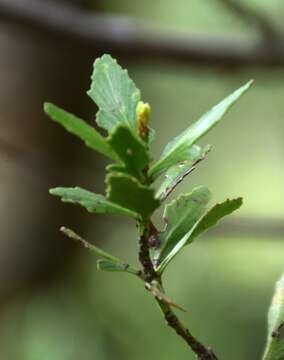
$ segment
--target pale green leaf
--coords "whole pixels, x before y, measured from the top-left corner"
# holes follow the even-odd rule
[[[188,159],[177,164],[168,169],[165,175],[165,179],[160,186],[156,194],[156,196],[162,200],[164,200],[189,173],[195,168],[195,165],[202,160],[203,160],[210,149],[210,147],[206,147],[203,151],[198,145],[193,145],[189,150]]]
[[[167,225],[165,231],[159,234],[158,236],[160,243],[158,251],[153,254],[154,264],[155,262],[160,273],[165,267],[180,250],[185,245],[187,240],[190,236],[194,228],[206,211],[206,207],[210,199],[211,195],[208,189],[204,185],[196,188],[190,193],[181,195],[165,207],[164,218]]]
[[[149,175],[154,179],[172,166],[181,161],[187,160],[189,150],[193,144],[197,141],[219,122],[232,105],[248,90],[252,83],[250,80],[249,82],[234,92],[214,107],[197,121],[169,143],[165,148],[159,160],[150,168]]]
[[[274,296],[269,310],[268,317],[268,334],[267,343],[264,355],[263,360],[284,360],[284,273],[278,282],[277,282]]]
[[[60,197],[63,202],[78,204],[86,208],[89,212],[94,213],[98,213],[102,214],[106,213],[115,214],[119,214],[137,218],[138,215],[132,211],[114,203],[106,199],[103,195],[94,193],[78,187],[70,188],[58,187],[49,190],[50,194]]]
[[[143,171],[148,164],[150,160],[149,156],[148,149],[145,143],[136,136],[131,129],[123,125],[119,125],[121,126],[116,127],[109,137],[108,141],[110,145],[114,150],[123,164],[124,166],[124,171],[130,174],[139,179],[144,179]]]
[[[241,207],[242,203],[242,198],[237,198],[235,199],[228,199],[222,203],[217,204],[208,211],[195,228],[193,232],[187,242],[187,244],[191,243],[196,237],[218,223],[222,218],[230,214]]]
[[[119,163],[113,163],[106,166],[106,171],[109,173],[114,172],[123,173],[127,174],[127,173],[126,169],[124,165]]]
[[[45,113],[54,121],[58,123],[63,126],[66,130],[75,135],[85,142],[88,147],[112,159],[116,160],[117,156],[108,143],[106,138],[105,138],[91,126],[85,122],[85,121],[70,113],[69,113],[55,105],[50,103],[44,103],[44,109]]]
[[[121,262],[115,262],[107,260],[103,260],[101,259],[97,261],[97,266],[98,270],[110,272],[124,272],[132,274],[138,276],[140,276],[140,271],[137,269],[133,267],[128,264]]]
[[[151,215],[154,210],[159,207],[160,201],[156,199],[154,194],[154,190],[147,186],[143,185],[138,181],[134,178],[128,175],[124,174],[115,173],[108,175],[107,180],[108,187],[107,188],[107,197],[110,201],[139,214],[144,219]]]
[[[109,131],[113,128],[120,124],[127,125],[136,131],[137,126],[136,121],[136,111],[137,105],[140,99],[140,92],[136,87],[133,81],[129,78],[127,70],[123,70],[110,55],[104,55],[95,61],[93,70],[91,87],[88,94],[97,105],[99,109],[96,120],[99,125]]]

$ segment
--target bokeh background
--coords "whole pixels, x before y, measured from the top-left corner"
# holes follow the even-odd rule
[[[152,107],[152,125],[158,133],[152,150],[157,157],[166,142],[221,99],[251,78],[255,79],[254,86],[227,115],[225,121],[204,139],[203,143],[214,144],[209,156],[176,192],[188,191],[198,184],[208,185],[217,201],[240,195],[244,197],[244,205],[238,213],[189,247],[169,266],[165,281],[168,294],[189,310],[181,318],[203,342],[212,346],[221,359],[240,360],[260,359],[266,339],[266,315],[275,282],[284,269],[284,166],[284,85],[283,27],[284,5],[282,0],[256,0],[246,1],[204,0],[149,1],[113,0],[60,1],[50,0],[0,0],[0,240],[0,360],[58,360],[195,359],[188,348],[166,326],[153,300],[136,279],[127,275],[96,272],[96,258],[78,245],[66,240],[58,231],[61,224],[71,227],[88,239],[119,256],[136,262],[137,239],[134,223],[123,218],[87,214],[82,209],[61,203],[48,195],[48,188],[57,185],[78,185],[100,192],[104,192],[104,160],[45,117],[42,112],[43,100],[52,101],[94,123],[96,108],[86,96],[93,60],[105,52],[111,53],[128,71],[142,92],[144,101],[150,102]],[[165,34],[161,42],[173,50],[167,51],[147,49],[147,41],[154,40],[157,46],[160,37],[154,32]],[[72,17],[75,26],[66,27],[56,15],[57,9]],[[186,49],[192,45],[202,49],[198,56],[188,53]],[[140,43],[132,36],[133,24],[138,34],[141,25]],[[123,31],[112,24],[117,18],[124,23]],[[92,34],[87,33],[93,24],[96,29]],[[89,14],[100,15],[84,21]],[[144,37],[143,28],[150,29]],[[48,23],[45,15],[51,15]]]

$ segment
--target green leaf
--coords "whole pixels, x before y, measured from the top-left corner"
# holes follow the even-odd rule
[[[165,148],[158,162],[153,165],[148,174],[154,179],[167,169],[179,162],[187,160],[191,146],[197,141],[219,122],[232,105],[248,90],[252,83],[250,80],[249,82],[237,90],[222,101],[203,116],[195,123],[188,128],[182,133],[171,141]]]
[[[123,172],[126,172],[130,174],[139,179],[143,179],[143,174],[142,172],[149,163],[150,160],[147,146],[136,136],[130,128],[121,125],[116,127],[109,137],[108,141],[110,145],[114,150],[123,164],[125,169]]]
[[[206,147],[203,151],[198,145],[193,145],[189,150],[188,159],[177,164],[168,169],[165,175],[165,179],[160,186],[156,194],[156,196],[162,200],[168,197],[168,196],[185,177],[194,170],[195,166],[199,162],[204,159],[206,155],[210,149],[210,147]]]
[[[154,263],[158,263],[158,271],[161,272],[165,267],[186,243],[196,225],[206,211],[206,207],[210,199],[211,195],[207,187],[201,186],[196,188],[190,193],[181,195],[165,207],[164,218],[167,225],[165,231],[159,234],[160,247],[157,253],[153,253]]]
[[[98,213],[102,214],[106,213],[115,214],[119,214],[129,216],[135,218],[139,216],[133,212],[106,199],[103,195],[94,193],[78,187],[70,188],[58,187],[49,190],[51,195],[59,196],[63,202],[78,204],[86,208],[89,212],[94,213]]]
[[[137,127],[136,120],[136,111],[137,105],[140,99],[140,92],[136,87],[133,81],[129,78],[127,70],[123,70],[110,55],[104,55],[95,61],[93,70],[91,87],[88,94],[97,105],[99,109],[96,120],[98,125],[109,131],[113,128],[120,124],[127,125],[136,131]]]
[[[128,175],[115,173],[108,175],[107,180],[108,187],[107,188],[107,197],[110,201],[139,214],[144,219],[151,215],[154,210],[159,207],[160,201],[155,198],[153,189],[147,186],[142,185],[134,178]]]
[[[235,199],[228,199],[222,203],[218,204],[217,204],[208,211],[195,228],[193,232],[187,242],[187,244],[191,243],[194,239],[195,238],[207,230],[215,225],[224,217],[230,214],[241,207],[242,203],[243,203],[242,198],[237,198]]]
[[[274,296],[269,310],[268,317],[268,337],[265,352],[262,360],[284,360],[284,273],[278,282],[277,282]]]
[[[106,138],[105,138],[100,134],[93,127],[88,124],[83,120],[70,113],[69,113],[53,104],[49,103],[44,103],[44,109],[45,113],[54,121],[58,123],[63,126],[66,130],[75,135],[85,142],[86,145],[92,149],[112,159],[116,160],[117,156],[116,155],[108,143]]]
[[[97,266],[98,270],[112,272],[125,272],[138,276],[140,275],[140,271],[137,269],[133,267],[128,264],[121,262],[115,262],[107,260],[103,260],[101,259],[97,261]]]
[[[125,166],[123,164],[113,163],[114,164],[110,164],[106,166],[106,170],[108,173],[115,172],[128,174],[127,173]]]

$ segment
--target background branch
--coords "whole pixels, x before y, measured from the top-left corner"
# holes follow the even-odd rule
[[[278,38],[272,49],[267,47],[264,42],[258,43],[247,41],[228,40],[217,38],[175,33],[160,29],[156,27],[144,24],[133,19],[119,16],[101,15],[90,12],[71,5],[55,3],[49,0],[0,0],[0,16],[3,20],[15,23],[48,35],[52,34],[64,40],[76,42],[82,46],[104,53],[109,52],[117,56],[126,56],[130,58],[149,60],[169,61],[191,63],[199,66],[240,67],[256,65],[265,67],[270,66],[284,66],[284,43],[283,39]],[[248,16],[256,22],[256,17]],[[263,25],[263,21],[258,20],[258,23]]]
[[[219,3],[244,22],[248,24],[256,27],[262,36],[262,39],[265,40],[270,41],[278,39],[281,35],[280,31],[276,27],[264,14],[238,1],[232,0],[217,0]]]

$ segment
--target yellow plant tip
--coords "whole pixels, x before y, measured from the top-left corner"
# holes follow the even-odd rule
[[[136,112],[137,116],[137,122],[139,134],[143,139],[147,139],[149,134],[149,124],[151,109],[150,105],[147,103],[142,102],[144,101],[140,101],[137,106]]]

